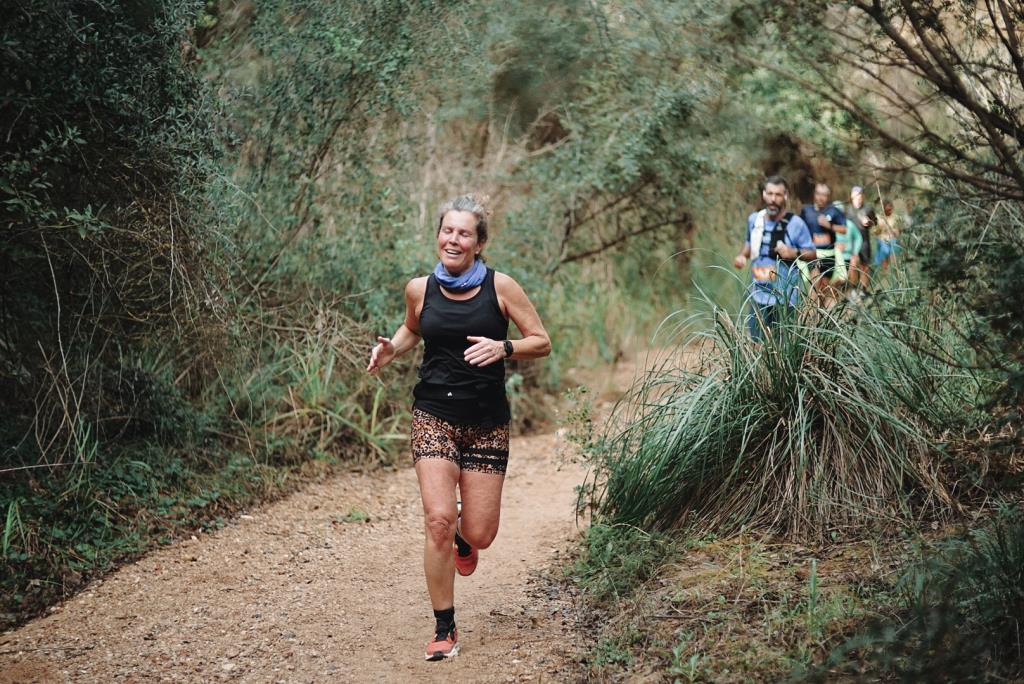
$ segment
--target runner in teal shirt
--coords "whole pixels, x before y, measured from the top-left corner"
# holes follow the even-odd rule
[[[855,219],[847,215],[846,222],[847,231],[845,235],[837,235],[836,248],[846,267],[841,280],[833,281],[834,285],[845,285],[849,283],[853,271],[859,267],[860,253],[863,243],[863,235]]]

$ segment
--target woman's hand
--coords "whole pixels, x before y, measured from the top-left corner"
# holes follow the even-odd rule
[[[489,365],[505,358],[505,351],[503,341],[492,340],[486,337],[468,336],[467,338],[472,344],[464,353],[464,358],[470,365],[482,367]]]
[[[372,350],[369,364],[366,371],[374,375],[384,366],[391,362],[396,357],[396,350],[390,338],[378,337],[378,343]]]

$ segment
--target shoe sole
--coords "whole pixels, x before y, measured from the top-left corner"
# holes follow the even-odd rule
[[[435,652],[425,656],[425,660],[429,662],[434,662],[457,656],[459,652],[459,645],[455,644],[451,650],[446,653],[440,652]]]

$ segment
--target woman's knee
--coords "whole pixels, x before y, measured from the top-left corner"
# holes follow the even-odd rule
[[[428,512],[425,516],[425,525],[428,539],[434,544],[442,548],[446,546],[450,546],[454,543],[455,521],[455,517],[446,513],[432,513]]]
[[[477,525],[467,524],[464,519],[461,524],[460,535],[465,541],[475,548],[480,549],[485,549],[489,547],[495,539],[498,529],[498,522],[494,520],[493,524]]]

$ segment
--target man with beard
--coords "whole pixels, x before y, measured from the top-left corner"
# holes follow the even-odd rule
[[[781,176],[770,176],[762,184],[762,197],[766,208],[749,215],[744,247],[734,259],[734,267],[741,270],[750,259],[752,278],[751,292],[752,310],[747,320],[752,339],[760,340],[779,319],[780,314],[790,311],[798,303],[801,275],[796,261],[813,262],[817,255],[808,225],[800,217],[785,211],[789,185]]]

